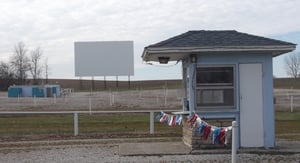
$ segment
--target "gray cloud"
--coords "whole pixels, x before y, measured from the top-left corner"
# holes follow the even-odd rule
[[[36,1],[28,0],[23,0],[15,1],[5,0],[1,2],[0,11],[1,11],[0,20],[0,59],[5,60],[12,51],[13,45],[20,41],[24,41],[29,48],[40,46],[44,49],[44,53],[49,59],[50,66],[57,64],[73,65],[73,42],[80,40],[135,40],[135,59],[136,67],[143,68],[140,57],[143,47],[156,42],[190,30],[194,30],[209,29],[213,30],[224,29],[235,29],[244,32],[262,35],[266,36],[286,33],[300,31],[300,20],[298,17],[300,14],[300,1],[292,0],[257,0],[247,1],[233,0],[229,1],[219,0],[199,0],[195,1],[185,0],[128,0],[124,1],[110,0],[74,0],[70,1],[66,0],[40,0]],[[69,70],[64,76],[73,77]],[[63,72],[52,72],[53,77]]]

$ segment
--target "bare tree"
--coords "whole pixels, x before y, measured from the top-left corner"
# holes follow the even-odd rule
[[[28,51],[23,42],[20,42],[14,46],[14,50],[13,55],[10,62],[15,72],[17,78],[19,82],[19,84],[25,84],[25,81],[27,77],[27,72],[29,69],[29,58],[26,56],[27,52]]]
[[[300,70],[300,53],[298,53],[294,52],[296,53],[291,53],[287,56],[286,57],[285,59],[286,69],[287,74],[294,78],[295,79],[299,76]]]
[[[8,87],[14,83],[15,75],[13,71],[12,71],[10,66],[9,64],[2,61],[0,63],[0,90],[6,91]]]
[[[0,79],[3,79],[14,78],[14,74],[9,65],[9,64],[2,61],[0,63]]]
[[[48,84],[48,80],[49,70],[48,62],[48,58],[46,58],[44,62],[45,64],[45,72],[46,84]]]
[[[37,47],[35,50],[31,51],[30,62],[30,67],[29,67],[33,80],[33,84],[35,85],[39,84],[39,80],[41,76],[42,72],[42,67],[40,61],[41,63],[42,55],[42,51],[40,47]]]

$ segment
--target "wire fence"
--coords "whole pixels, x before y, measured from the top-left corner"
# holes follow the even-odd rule
[[[182,100],[182,91],[179,89],[171,89],[163,88],[165,89],[153,90],[144,90],[116,91],[87,92],[75,92],[68,94],[64,94],[60,97],[54,96],[50,98],[21,97],[13,98],[9,98],[3,92],[0,98],[0,104],[1,102],[0,111],[6,111],[4,110],[26,111],[30,110],[43,111],[43,110],[50,111],[57,111],[61,110],[66,111],[70,110],[83,111],[95,111],[111,109],[153,109],[176,108],[181,108]]]
[[[0,93],[0,111],[89,111],[114,110],[131,110],[150,109],[154,110],[167,109],[178,109],[182,108],[182,89],[169,89],[165,88],[153,90],[144,90],[140,88],[140,89],[125,91],[110,91],[88,92],[75,92],[64,94],[60,97],[42,98],[26,97],[8,98],[6,92]],[[274,105],[276,111],[300,111],[300,90],[290,89],[274,89]]]
[[[280,111],[293,112],[300,111],[300,90],[298,89],[274,89],[274,103],[275,109],[276,111]]]

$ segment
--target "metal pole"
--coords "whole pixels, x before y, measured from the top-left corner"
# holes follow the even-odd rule
[[[293,112],[293,103],[294,99],[293,101],[293,95],[291,95],[291,106],[290,104],[291,108],[291,112]]]
[[[92,108],[92,101],[90,96],[89,98],[89,113],[91,116]]]
[[[74,112],[74,136],[77,136],[78,134],[78,112]]]
[[[36,95],[34,95],[34,100],[33,98],[34,106],[36,106]]]
[[[56,94],[54,92],[53,96],[54,100],[54,104],[56,104],[57,103],[56,98]]]
[[[154,112],[150,112],[150,134],[154,134]]]
[[[238,139],[237,132],[238,125],[236,121],[232,121],[232,163],[236,163],[237,155],[236,156],[237,150],[237,143]]]
[[[128,88],[130,89],[131,88],[130,81],[130,74],[128,77]]]
[[[165,87],[164,91],[164,95],[165,107],[167,107],[167,89]]]
[[[110,88],[109,94],[110,106],[112,106],[112,93]]]

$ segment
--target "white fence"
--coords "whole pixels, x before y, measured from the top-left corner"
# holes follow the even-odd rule
[[[79,132],[78,121],[78,115],[81,114],[111,114],[130,113],[148,113],[149,115],[150,120],[149,129],[150,129],[149,132],[150,134],[154,134],[154,128],[155,130],[154,121],[154,113],[160,111],[154,110],[130,110],[126,111],[71,111],[53,112],[49,111],[45,112],[6,112],[0,112],[0,116],[7,115],[73,115],[74,117],[74,121],[73,126],[74,124],[74,136],[78,136]],[[178,111],[180,110],[164,110],[164,112],[171,112]]]
[[[285,93],[274,93],[274,99],[275,109],[278,111],[288,111],[292,112],[296,111],[300,111],[300,93],[296,92],[287,92]]]

